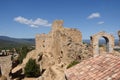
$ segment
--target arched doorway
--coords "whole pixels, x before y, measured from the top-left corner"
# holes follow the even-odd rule
[[[93,49],[93,53],[96,55],[100,54],[99,49],[99,40],[102,36],[103,39],[105,39],[106,52],[108,53],[112,53],[113,52],[114,44],[114,36],[110,34],[108,34],[105,32],[100,32],[96,34],[94,34],[94,35],[90,37],[91,41],[91,45]]]
[[[108,52],[109,52],[109,39],[107,37],[103,36],[99,38],[98,43],[99,53]]]

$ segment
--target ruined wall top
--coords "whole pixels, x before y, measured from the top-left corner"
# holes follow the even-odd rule
[[[36,50],[41,51],[43,51],[44,50],[49,52],[49,50],[50,52],[52,47],[52,50],[56,50],[62,47],[59,46],[64,45],[65,41],[67,43],[69,41],[79,43],[83,42],[82,41],[82,34],[79,30],[71,28],[64,28],[63,25],[63,20],[55,20],[52,25],[52,30],[47,34],[37,34],[36,36],[36,40],[35,38],[36,42]],[[58,52],[56,51],[57,54],[59,52],[58,50]],[[58,48],[56,46],[60,47],[59,48]],[[54,51],[53,53],[55,53]]]
[[[63,28],[63,22],[65,21],[61,20],[55,20],[52,25],[52,30],[54,31],[55,30],[59,30],[57,29]]]
[[[105,31],[102,31],[98,33],[91,36],[92,37],[113,37],[113,38],[115,37],[111,34],[106,33]]]

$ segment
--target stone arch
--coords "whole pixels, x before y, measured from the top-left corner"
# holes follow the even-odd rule
[[[104,32],[100,32],[96,34],[95,34],[90,37],[91,41],[91,45],[93,49],[93,54],[98,55],[99,53],[99,39],[102,37],[105,39],[107,47],[108,47],[107,50],[108,48],[107,52],[110,53],[114,52],[113,51],[114,45],[114,36],[110,34],[107,34],[107,33],[103,31]]]

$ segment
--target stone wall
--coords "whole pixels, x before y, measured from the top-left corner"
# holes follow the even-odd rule
[[[8,80],[10,80],[9,74],[12,66],[11,56],[9,55],[10,56],[6,56],[0,57],[0,62],[1,74],[2,76],[6,76]],[[0,80],[1,80],[1,79],[0,78]]]
[[[57,55],[60,55],[63,45],[69,40],[73,41],[71,42],[77,42],[75,43],[80,42],[82,42],[82,35],[80,31],[76,29],[64,28],[63,25],[63,21],[61,20],[57,20],[55,21],[54,21],[52,25],[52,30],[48,33],[50,34],[37,34],[36,37],[36,48],[37,52],[41,52],[45,53],[46,52],[51,52],[51,50],[53,54],[55,55],[59,54]]]
[[[91,50],[89,50],[87,44],[83,44],[82,41],[82,35],[80,31],[76,29],[68,28],[64,28],[63,25],[63,21],[61,20],[57,20],[53,22],[51,31],[47,34],[37,34],[36,36],[35,43],[36,41],[36,46],[35,50],[33,50],[27,54],[26,58],[24,59],[22,65],[21,63],[20,67],[18,66],[14,69],[11,71],[14,72],[19,71],[15,69],[18,68],[24,68],[24,67],[30,58],[36,59],[37,64],[39,64],[41,69],[45,70],[41,77],[40,75],[40,77],[39,80],[66,80],[61,78],[65,78],[64,71],[68,65],[72,62],[76,60],[76,61],[80,61],[86,58],[91,57],[91,54],[89,54]]]
[[[119,47],[120,45],[120,29],[118,32],[119,42]]]
[[[46,52],[46,48],[48,50],[50,46],[51,36],[46,34],[37,34],[36,37],[35,41],[36,39],[36,50],[39,52]]]

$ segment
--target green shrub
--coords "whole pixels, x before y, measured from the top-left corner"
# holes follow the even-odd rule
[[[70,63],[67,67],[67,69],[79,63],[78,61],[74,61]]]
[[[83,44],[86,44],[86,42],[83,42]]]
[[[40,69],[38,64],[37,66],[35,59],[30,58],[28,62],[27,61],[26,65],[24,69],[25,73],[25,76],[30,77],[38,77],[40,74]]]
[[[25,58],[27,54],[29,51],[29,49],[25,46],[21,48],[19,58],[18,56],[19,63],[22,63],[24,58]]]

